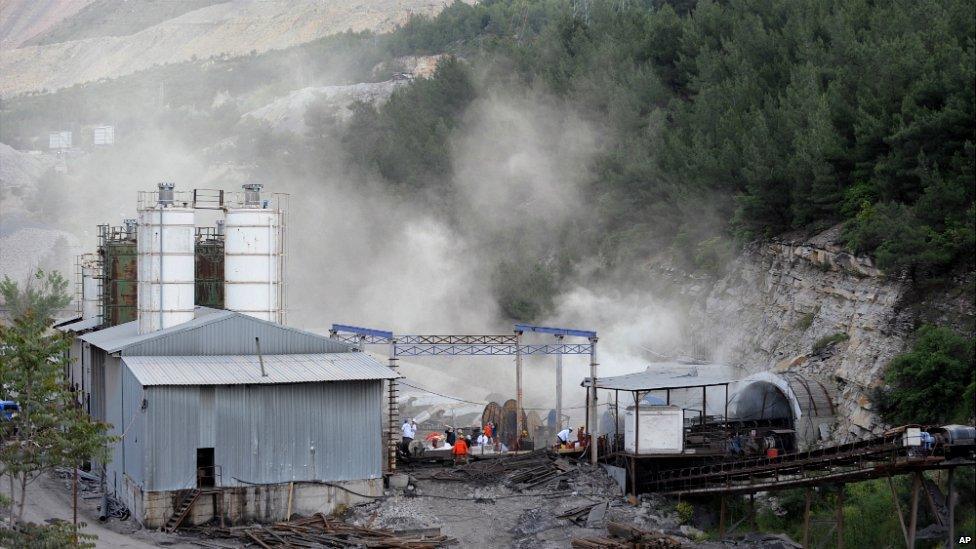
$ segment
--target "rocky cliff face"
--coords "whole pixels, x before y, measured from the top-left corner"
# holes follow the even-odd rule
[[[773,241],[751,245],[732,263],[726,276],[709,282],[684,279],[682,290],[693,298],[692,317],[712,352],[711,359],[735,365],[745,374],[767,370],[800,372],[835,389],[838,421],[833,436],[840,440],[861,437],[884,429],[870,402],[871,390],[882,383],[884,369],[893,357],[909,348],[915,327],[922,322],[933,322],[951,326],[965,333],[971,333],[975,313],[972,299],[973,273],[956,279],[944,292],[929,294],[920,302],[909,282],[884,275],[867,257],[854,257],[837,244],[840,228],[834,228],[807,241]]]

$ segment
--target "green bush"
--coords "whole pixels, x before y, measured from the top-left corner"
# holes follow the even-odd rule
[[[680,501],[675,505],[675,510],[679,524],[689,524],[693,517],[695,509],[693,505],[686,501]]]
[[[812,354],[819,354],[828,347],[836,343],[848,340],[849,336],[845,333],[836,333],[819,338],[812,346]]]
[[[20,523],[16,529],[0,528],[0,546],[11,549],[60,549],[68,547],[74,547],[83,549],[95,547],[97,536],[81,532],[77,533],[78,543],[74,544],[74,531],[72,523],[58,520],[48,524]],[[79,528],[83,528],[86,523],[79,523]]]
[[[915,344],[910,352],[895,357],[887,367],[885,378],[887,385],[875,397],[883,418],[891,424],[919,423],[924,424],[943,424],[949,422],[968,422],[976,413],[974,398],[976,391],[976,340],[960,336],[948,328],[925,325],[917,331]]]

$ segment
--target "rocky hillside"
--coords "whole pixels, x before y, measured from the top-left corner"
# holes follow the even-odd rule
[[[313,0],[265,0],[261,1],[227,2],[203,7],[160,22],[126,36],[100,36],[34,46],[4,48],[0,55],[0,95],[9,96],[32,91],[53,90],[87,82],[129,74],[155,66],[223,55],[236,56],[293,46],[347,30],[385,32],[404,22],[413,14],[435,14],[450,2],[446,0],[374,0],[368,3],[324,2]],[[44,18],[51,14],[37,13],[33,17]],[[10,43],[18,43],[27,37],[22,37]]]
[[[871,390],[882,382],[885,367],[893,357],[909,348],[915,327],[924,322],[951,326],[962,333],[973,334],[976,311],[973,302],[974,273],[957,277],[941,291],[932,292],[920,300],[908,281],[884,275],[867,257],[856,257],[844,251],[837,243],[840,229],[836,227],[806,241],[776,240],[750,246],[733,261],[727,274],[709,284],[690,280],[672,269],[661,272],[694,300],[693,317],[716,351],[711,359],[736,365],[747,374],[764,370],[799,371],[836,389],[839,422],[833,431],[836,439],[857,438],[884,430],[870,402]]]
[[[30,40],[55,28],[63,21],[70,18],[89,4],[90,0],[0,0],[0,49],[17,48]]]

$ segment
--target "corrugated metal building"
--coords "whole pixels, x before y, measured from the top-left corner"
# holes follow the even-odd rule
[[[387,366],[341,342],[237,313],[197,307],[196,319],[170,328],[139,335],[136,321],[80,336],[81,358],[91,415],[112,425],[113,433],[122,437],[105,468],[107,485],[147,527],[164,524],[188,490],[202,488],[215,497],[198,500],[187,522],[201,522],[219,514],[229,521],[282,519],[287,510],[279,492],[287,487],[294,512],[329,511],[336,503],[349,503],[350,494],[320,482],[344,485],[356,492],[377,496],[382,490],[382,460],[384,449],[381,424],[383,381],[395,376]],[[257,353],[255,338],[260,341],[261,357]]]

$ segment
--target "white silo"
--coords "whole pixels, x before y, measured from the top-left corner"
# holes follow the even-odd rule
[[[194,319],[194,274],[194,237],[195,223],[194,210],[187,201],[178,200],[173,183],[160,183],[156,192],[141,193],[138,216],[137,257],[138,283],[138,309],[139,333],[146,333],[170,327]]]
[[[102,309],[101,305],[102,293],[102,273],[101,265],[96,254],[87,253],[80,256],[80,263],[82,282],[82,319],[99,318],[102,316]]]
[[[226,209],[224,223],[224,302],[225,308],[261,319],[276,322],[283,323],[283,243],[284,237],[283,208],[279,200],[261,199],[261,184],[249,184],[243,186],[244,191],[234,206]]]

